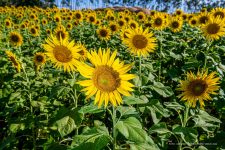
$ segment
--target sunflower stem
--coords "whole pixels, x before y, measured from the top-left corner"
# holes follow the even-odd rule
[[[112,116],[113,124],[113,150],[116,150],[116,127],[115,129],[116,123],[116,110],[113,105],[112,109],[113,107],[112,111],[113,110]]]
[[[139,60],[139,79],[141,84],[140,84],[138,88],[139,92],[140,94],[141,92],[141,87],[142,83],[141,72],[141,65],[142,57],[140,55]]]
[[[162,33],[160,30],[159,46],[160,44],[159,48],[160,52],[159,57],[159,69],[158,76],[158,80],[160,83],[161,73],[161,69],[162,65],[161,67],[162,61],[161,63],[162,57],[161,59],[162,51]]]
[[[189,105],[186,105],[186,107],[184,115],[184,121],[183,119],[184,123],[183,121],[183,127],[186,127],[188,119],[189,109]]]

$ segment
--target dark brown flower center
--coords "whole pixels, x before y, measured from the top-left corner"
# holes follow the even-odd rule
[[[175,21],[173,22],[172,22],[171,26],[172,24],[172,28],[178,28],[179,26],[179,22]]]
[[[224,18],[225,17],[223,12],[219,11],[217,12],[215,12],[214,15],[215,17],[220,16],[218,17]]]
[[[199,18],[199,22],[202,24],[208,23],[207,22],[209,18],[207,16],[203,16]]]
[[[75,15],[77,19],[80,19],[81,18],[81,14],[80,13],[76,13]]]
[[[146,48],[146,47],[148,43],[148,41],[146,37],[142,35],[135,35],[132,40],[132,42],[135,48],[140,49]]]
[[[58,31],[56,34],[57,39],[58,39],[59,41],[61,36],[61,39],[65,39],[66,38],[66,34],[62,31]]]
[[[53,50],[54,57],[60,62],[65,63],[69,62],[71,61],[73,57],[72,58],[72,54],[71,52],[67,47],[60,45],[61,46],[56,46]]]
[[[191,93],[191,94],[195,96],[199,96],[203,94],[207,89],[208,87],[207,83],[203,80],[199,79],[197,79],[195,80],[190,82],[190,83],[187,88],[188,88],[188,89]]]
[[[43,56],[39,55],[37,56],[36,57],[36,61],[38,62],[42,62],[44,60]]]
[[[101,37],[106,37],[108,34],[107,30],[103,29],[101,29],[99,33]]]
[[[114,70],[112,70],[114,69],[108,66],[104,65],[102,66],[98,66],[95,70],[93,74],[93,78],[92,79],[94,83],[95,87],[96,87],[100,90],[104,92],[112,92],[117,89],[120,85],[120,82],[119,73]]]
[[[217,34],[219,32],[220,28],[220,26],[218,24],[214,23],[210,24],[207,26],[207,33],[210,34]]]
[[[162,19],[160,18],[156,18],[154,22],[155,25],[157,26],[161,26],[162,24]]]
[[[19,42],[19,37],[16,35],[12,35],[11,37],[11,41],[16,43]]]
[[[116,25],[110,25],[111,32],[112,31],[116,31],[117,30]]]

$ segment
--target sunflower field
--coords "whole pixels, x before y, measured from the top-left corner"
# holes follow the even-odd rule
[[[12,7],[0,7],[0,149],[7,150],[67,150],[164,150],[168,149],[189,150],[225,149],[225,36],[225,8],[215,8],[208,10],[203,8],[200,12],[188,13],[178,9],[173,13],[168,13],[151,10],[149,14],[142,12],[134,12],[127,9],[116,11],[110,8],[99,10],[86,9],[82,10],[73,10],[62,8]]]

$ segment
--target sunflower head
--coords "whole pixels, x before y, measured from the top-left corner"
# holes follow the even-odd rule
[[[183,20],[178,17],[172,17],[170,20],[169,25],[170,29],[174,32],[178,32],[182,29],[183,21]]]
[[[163,30],[166,26],[167,20],[162,13],[156,13],[152,18],[151,22],[152,24],[153,29],[158,30]]]
[[[129,29],[128,33],[126,34],[127,38],[124,38],[123,41],[128,47],[131,52],[139,56],[144,56],[144,57],[148,56],[150,52],[154,52],[155,49],[157,45],[156,44],[156,39],[153,35],[153,33],[148,31],[148,29],[143,30],[143,28],[141,27],[139,27],[135,29]]]
[[[98,37],[102,40],[109,40],[111,35],[110,36],[111,33],[109,29],[103,26],[99,27],[99,29],[97,31]]]
[[[58,25],[56,29],[54,31],[55,35],[59,41],[61,39],[59,38],[66,39],[70,37],[68,37],[69,35],[64,26],[62,25]]]
[[[94,51],[90,53],[88,53],[88,58],[92,65],[91,66],[83,62],[84,63],[79,63],[78,67],[77,68],[81,75],[88,79],[81,81],[77,83],[85,87],[82,91],[84,91],[87,96],[86,99],[87,99],[95,95],[95,99],[94,104],[98,104],[99,108],[103,103],[104,102],[105,103],[105,107],[107,106],[109,102],[114,106],[121,105],[122,101],[121,95],[130,96],[130,92],[134,90],[131,88],[135,86],[134,85],[127,81],[136,77],[132,74],[127,74],[127,72],[131,69],[132,65],[128,64],[129,65],[125,65],[124,62],[120,62],[118,58],[116,60],[116,56],[117,52],[115,51],[110,55],[110,49],[104,50],[103,51],[100,48],[98,52]]]
[[[43,44],[44,49],[48,52],[44,53],[47,55],[50,60],[54,63],[56,68],[60,68],[63,67],[64,69],[64,71],[68,71],[68,72],[77,70],[76,69],[76,65],[77,61],[80,57],[80,54],[78,53],[80,50],[78,46],[76,45],[75,45],[74,41],[69,42],[68,39],[62,39],[61,37],[59,41],[56,36],[51,35],[46,41],[47,44]]]
[[[12,45],[17,47],[22,45],[23,43],[23,38],[21,34],[17,32],[13,31],[15,32],[10,32],[9,39],[9,40]]]
[[[44,53],[39,52],[35,54],[34,59],[35,60],[33,60],[36,66],[45,64],[46,60]]]
[[[200,13],[198,16],[198,23],[199,25],[203,25],[207,23],[209,21],[210,17],[211,16],[207,13]]]
[[[39,31],[35,28],[37,27],[33,26],[32,27],[31,26],[29,30],[32,36],[39,36]]]
[[[216,72],[213,72],[208,75],[208,71],[198,71],[196,75],[191,72],[187,73],[187,77],[185,80],[181,80],[180,83],[179,87],[177,89],[178,91],[182,91],[182,93],[177,97],[180,97],[182,101],[187,101],[188,104],[193,107],[196,107],[196,103],[198,100],[202,109],[204,106],[204,101],[211,100],[210,94],[216,94],[215,91],[217,91],[219,88],[218,83],[219,85],[219,77],[216,77]]]
[[[109,28],[112,33],[114,33],[118,31],[118,25],[116,23],[112,22],[109,24]]]
[[[196,27],[198,24],[198,19],[196,17],[192,17],[188,22],[191,27]]]
[[[202,25],[202,30],[206,38],[210,40],[216,40],[220,38],[220,37],[225,35],[225,31],[223,19],[222,21],[220,17],[216,17],[218,18],[210,18],[210,19],[203,27]]]
[[[212,16],[216,18],[217,17],[221,17],[219,18],[224,19],[225,17],[225,9],[223,8],[217,7],[219,8],[213,8],[211,12],[210,13]]]

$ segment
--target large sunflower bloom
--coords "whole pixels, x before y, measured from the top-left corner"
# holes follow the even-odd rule
[[[48,52],[44,53],[49,57],[50,60],[54,63],[56,68],[60,68],[63,67],[64,69],[64,71],[68,71],[68,72],[77,70],[76,69],[75,66],[77,61],[80,57],[79,50],[80,52],[79,46],[76,46],[73,40],[70,42],[66,39],[59,38],[61,39],[59,40],[55,37],[51,35],[46,41],[47,44],[43,44],[44,49]]]
[[[103,51],[99,49],[98,53],[95,51],[90,52],[92,53],[88,53],[88,58],[93,65],[94,66],[90,66],[83,62],[79,63],[77,69],[81,74],[83,77],[88,78],[87,80],[79,81],[78,84],[85,87],[82,91],[85,91],[86,96],[87,94],[86,100],[94,95],[95,95],[95,99],[94,104],[98,104],[99,108],[103,103],[104,101],[105,107],[109,104],[107,103],[109,102],[114,106],[120,105],[122,102],[121,94],[127,96],[131,96],[130,91],[133,91],[132,87],[134,87],[134,85],[127,81],[135,78],[135,74],[127,74],[127,72],[131,69],[132,65],[128,64],[124,66],[124,62],[120,62],[118,58],[116,60],[116,57],[117,51],[114,51],[111,56],[110,54],[110,50],[108,49]]]
[[[22,45],[23,43],[23,38],[21,34],[15,31],[14,32],[10,32],[9,39],[9,40],[11,44],[17,47]]]
[[[217,72],[213,72],[208,75],[208,71],[198,71],[196,75],[191,72],[187,73],[187,77],[186,80],[181,80],[180,83],[179,88],[176,89],[183,92],[178,97],[182,99],[180,100],[187,101],[188,104],[193,107],[196,107],[196,102],[199,101],[201,109],[202,108],[204,107],[204,101],[211,100],[210,94],[216,94],[216,92],[219,88],[218,83],[219,85],[219,77],[215,77],[216,73]]]
[[[134,53],[136,55],[141,56],[141,55],[145,57],[149,55],[149,52],[154,52],[154,51],[157,46],[156,42],[156,38],[154,36],[153,38],[153,33],[148,31],[148,29],[143,30],[143,28],[141,27],[139,27],[135,29],[129,29],[129,30],[126,35],[127,37],[128,38],[124,38],[123,41],[128,47],[132,53]]]
[[[225,34],[225,30],[224,21],[220,19],[222,18],[218,17],[216,18],[210,18],[210,20],[204,25],[202,27],[203,32],[206,38],[210,40],[218,40],[219,38]]]

